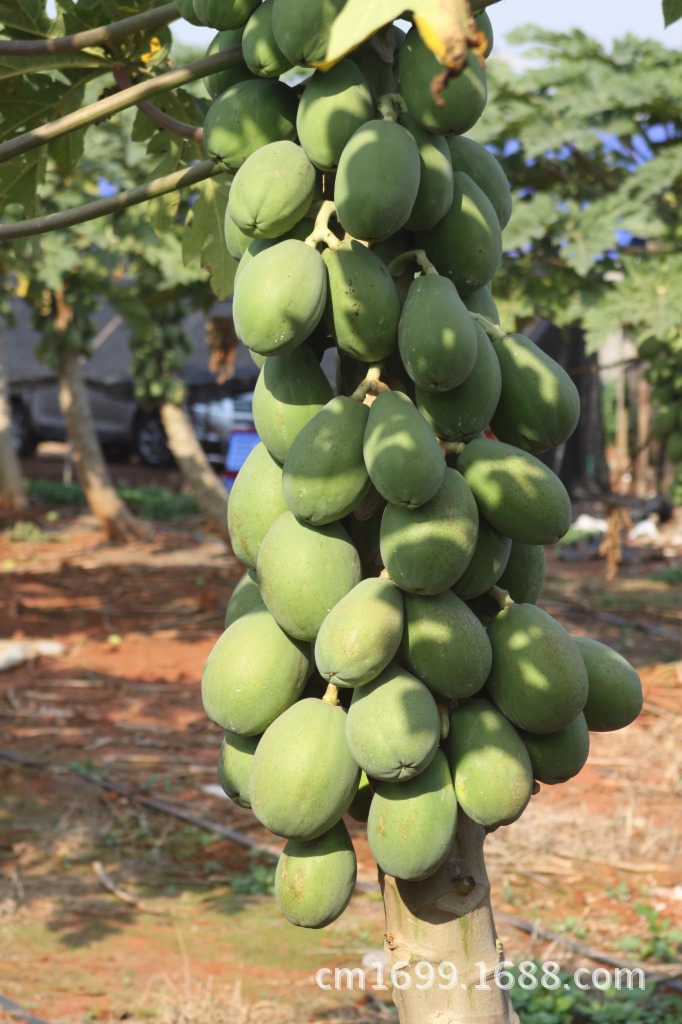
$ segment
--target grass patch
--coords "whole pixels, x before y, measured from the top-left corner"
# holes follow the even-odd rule
[[[134,486],[121,481],[117,489],[118,493],[135,514],[146,519],[164,520],[191,517],[199,514],[199,509],[195,501],[187,495],[176,493],[164,487],[153,485],[140,485]],[[85,508],[87,504],[82,488],[77,484],[65,484],[57,481],[43,480],[28,480],[29,496],[34,504],[51,506],[56,505]]]

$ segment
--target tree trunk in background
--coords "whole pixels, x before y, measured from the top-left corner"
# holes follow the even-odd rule
[[[504,986],[508,979],[502,975],[498,984],[494,973],[505,957],[495,929],[490,902],[490,888],[483,855],[484,829],[473,822],[460,810],[455,841],[445,864],[434,876],[418,882],[404,882],[389,876],[381,876],[386,916],[386,948],[399,984],[394,987],[394,998],[402,1024],[454,1024],[465,1021],[469,1024],[520,1024],[512,1007],[509,993]],[[457,970],[451,976],[449,964]]]
[[[228,499],[226,489],[213,470],[200,443],[197,438],[190,418],[184,408],[166,401],[160,408],[161,419],[166,433],[168,445],[183,475],[187,490],[196,501],[211,528],[223,538],[228,540],[227,521],[227,509]]]
[[[59,377],[59,395],[60,407],[66,423],[67,435],[71,445],[73,466],[78,480],[83,488],[89,507],[100,523],[110,541],[120,543],[141,538],[149,534],[149,527],[137,520],[123,502],[113,486],[95,430],[81,366],[77,358],[69,358],[61,365]]]
[[[11,411],[7,373],[7,349],[4,335],[0,329],[0,507],[12,511],[22,511],[27,505],[27,498],[18,458],[12,442]]]

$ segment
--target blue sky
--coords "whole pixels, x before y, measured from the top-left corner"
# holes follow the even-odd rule
[[[682,49],[682,21],[664,31],[660,0],[571,0],[567,3],[560,3],[556,0],[501,0],[488,9],[496,36],[496,55],[500,55],[507,49],[504,39],[505,33],[520,25],[532,22],[553,30],[561,31],[577,27],[605,43],[628,32],[638,36],[658,39],[669,47]],[[174,28],[179,40],[201,46],[207,46],[214,34],[213,30],[194,27],[183,21],[177,21]]]

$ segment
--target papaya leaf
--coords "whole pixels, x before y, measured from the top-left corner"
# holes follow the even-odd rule
[[[201,184],[199,194],[193,204],[186,221],[182,242],[182,257],[185,265],[199,256],[202,267],[209,271],[213,290],[219,300],[225,299],[233,290],[237,261],[228,254],[224,239],[224,221],[229,189],[227,185],[215,179],[208,179]]]
[[[663,0],[663,11],[665,28],[679,20],[682,16],[682,0]]]

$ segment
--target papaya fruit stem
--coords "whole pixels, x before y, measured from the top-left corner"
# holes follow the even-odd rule
[[[399,94],[390,93],[380,96],[377,100],[377,111],[384,120],[398,121],[399,112],[404,108],[404,102]]]
[[[322,698],[323,701],[334,706],[338,705],[338,688],[334,683],[329,683],[325,692]]]
[[[376,395],[380,390],[385,390],[386,386],[380,381],[382,367],[379,365],[370,366],[364,379],[350,396],[353,400],[364,401],[368,394],[372,394]]]
[[[394,259],[389,263],[387,268],[392,276],[401,276],[405,271],[410,262],[416,262],[424,274],[437,274],[438,272],[423,249],[415,249],[407,251]]]
[[[514,602],[509,593],[505,590],[495,585],[494,585],[488,589],[489,596],[499,603],[500,607],[503,609],[514,604]]]
[[[339,239],[334,234],[329,227],[329,221],[336,211],[335,204],[330,200],[324,200],[321,204],[315,219],[313,230],[305,239],[305,244],[309,245],[314,248],[319,244],[323,242],[328,248],[335,249],[341,244]]]
[[[439,442],[441,447],[445,454],[453,454],[458,455],[462,453],[467,445],[463,442],[449,442],[441,440]]]
[[[507,335],[499,326],[480,314],[470,311],[470,316],[481,325],[492,342],[494,342],[502,339]]]

